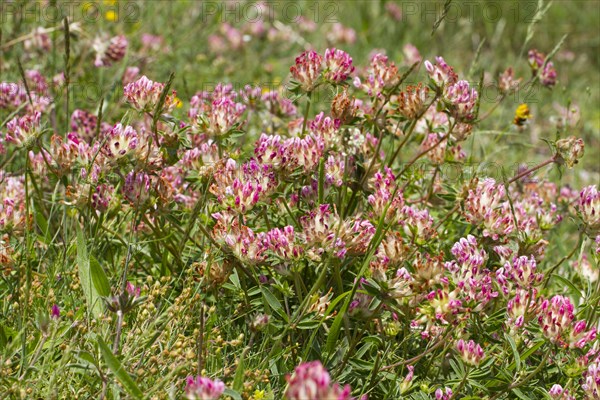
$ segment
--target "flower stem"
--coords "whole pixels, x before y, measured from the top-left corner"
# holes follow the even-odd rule
[[[556,156],[554,156],[549,159],[535,166],[520,173],[507,182],[510,184],[528,175],[533,172],[534,172],[547,165],[556,162]]]
[[[306,130],[308,116],[310,109],[312,95],[312,91],[311,91],[307,93],[307,101],[304,114],[302,130],[301,136],[304,137]]]
[[[116,333],[115,338],[113,344],[113,352],[116,356],[118,353],[120,338],[122,330],[123,318],[123,312],[119,309],[117,312],[117,320]]]

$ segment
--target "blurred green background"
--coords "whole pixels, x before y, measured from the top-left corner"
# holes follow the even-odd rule
[[[440,55],[460,73],[461,78],[478,83],[481,70],[485,71],[486,89],[482,95],[482,112],[488,110],[499,96],[494,89],[498,74],[508,67],[515,67],[516,75],[526,81],[531,75],[527,62],[527,51],[533,47],[547,54],[568,34],[553,60],[558,72],[559,84],[552,90],[537,87],[529,88],[507,98],[491,117],[479,126],[480,132],[471,143],[474,161],[498,160],[510,165],[519,162],[534,163],[547,157],[548,151],[541,139],[554,139],[556,134],[555,121],[561,107],[576,105],[580,111],[580,121],[564,133],[583,137],[586,143],[586,155],[578,171],[565,171],[564,180],[577,184],[600,183],[600,3],[596,1],[409,1],[226,1],[103,1],[2,2],[2,43],[6,44],[28,34],[36,27],[61,27],[64,15],[71,19],[72,39],[73,105],[94,111],[101,96],[105,96],[107,119],[119,120],[125,108],[110,106],[121,97],[121,77],[126,66],[136,66],[152,80],[166,81],[171,72],[175,72],[174,87],[185,104],[198,90],[209,90],[218,82],[231,82],[237,90],[248,84],[257,84],[272,89],[289,79],[289,68],[295,56],[308,47],[321,52],[333,45],[350,53],[357,67],[366,66],[374,49],[384,52],[403,69],[408,65],[403,49],[407,43],[414,44],[425,60]],[[20,56],[26,69],[39,69],[49,77],[63,70],[63,32],[56,30],[50,35],[54,45],[51,51],[35,57],[25,55],[22,42],[2,49],[0,80],[17,81],[16,56]],[[99,69],[93,66],[92,40],[100,34],[108,35],[125,34],[131,44],[126,59],[112,67]],[[514,110],[523,101],[530,105],[534,118],[525,130],[519,131],[512,126]],[[150,49],[142,43],[144,33],[161,36],[162,42]],[[328,93],[320,93],[318,109],[327,109]],[[447,4],[447,13],[435,31],[433,27],[443,13]],[[175,112],[184,118],[185,106]],[[413,79],[424,79],[422,69]]]

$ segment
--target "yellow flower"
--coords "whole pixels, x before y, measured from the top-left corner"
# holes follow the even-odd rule
[[[265,397],[265,392],[264,390],[260,390],[256,389],[254,393],[252,399],[255,400],[263,400]]]
[[[532,116],[529,109],[528,105],[523,103],[518,106],[515,112],[515,115],[513,123],[518,126],[521,126],[525,124],[527,120],[531,118]]]
[[[117,20],[117,14],[114,10],[110,10],[105,13],[105,19],[113,22]]]
[[[107,5],[115,5],[117,2],[117,0],[103,0],[103,3]]]
[[[183,104],[182,100],[177,97],[174,99],[174,103],[175,103],[177,108],[181,108],[183,105]]]

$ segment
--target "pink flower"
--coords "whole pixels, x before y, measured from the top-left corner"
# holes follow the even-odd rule
[[[481,310],[492,299],[498,296],[498,292],[494,290],[493,283],[490,271],[485,266],[487,259],[487,254],[483,249],[479,249],[477,241],[472,235],[468,235],[467,238],[461,238],[459,242],[455,243],[451,251],[457,261],[445,262],[445,267],[450,272],[457,287],[457,296],[462,299],[465,303],[472,303],[475,311]]]
[[[10,110],[18,108],[19,106],[27,100],[26,96],[26,92],[24,87],[16,83],[4,82],[0,82],[0,109],[10,109]]]
[[[24,228],[26,215],[25,211],[25,195],[24,176],[5,176],[3,170],[0,174],[0,192],[1,196],[0,207],[0,231],[20,231]]]
[[[324,78],[334,83],[340,83],[346,80],[348,77],[355,69],[352,63],[352,58],[345,52],[341,50],[333,48],[330,48],[325,51],[325,67]]]
[[[77,109],[72,113],[70,122],[72,130],[76,132],[80,137],[84,139],[89,143],[96,133],[97,123],[97,117],[94,115],[86,111]],[[109,129],[110,125],[103,123],[100,130],[101,134]]]
[[[420,83],[416,86],[408,86],[406,90],[399,95],[398,102],[398,108],[400,113],[407,118],[414,119],[421,115],[424,111],[429,92],[429,88]]]
[[[587,367],[587,370],[584,374],[585,380],[583,384],[582,383],[582,388],[589,397],[589,399],[596,399],[600,398],[600,360],[596,360]]]
[[[427,71],[430,77],[436,85],[441,88],[457,83],[458,77],[453,68],[448,65],[442,57],[436,57],[436,64],[432,64],[428,59],[424,64]]]
[[[535,49],[531,49],[528,53],[528,61],[530,66],[533,71],[537,71],[543,64],[545,59],[545,55]]]
[[[124,58],[128,46],[128,42],[124,35],[120,35],[111,38],[108,42],[102,38],[98,38],[93,42],[93,47],[96,52],[95,67],[106,67],[110,66],[115,62],[117,62]]]
[[[58,306],[59,305],[54,304],[51,309],[51,318],[56,320],[60,318],[60,310]]]
[[[503,286],[507,294],[509,289],[513,284],[523,289],[528,290],[534,286],[538,286],[543,281],[544,274],[537,272],[537,265],[534,257],[520,256],[513,259],[512,263],[505,263],[504,267],[497,270],[496,275],[499,281]]]
[[[552,87],[556,84],[557,80],[557,73],[552,62],[546,62],[546,56],[542,53],[534,49],[531,49],[528,54],[528,60],[533,73],[538,75],[541,85],[548,87]]]
[[[107,210],[111,200],[114,189],[112,185],[102,184],[96,186],[92,194],[91,199],[91,206],[98,211],[103,212]]]
[[[125,198],[131,202],[133,206],[139,207],[145,204],[150,198],[151,179],[149,175],[141,171],[138,172],[132,171],[126,176],[125,183],[122,189]]]
[[[403,16],[401,7],[397,4],[393,2],[386,2],[385,5],[386,12],[396,21],[401,21]]]
[[[288,117],[292,117],[297,114],[297,110],[295,106],[291,100],[287,98],[283,97],[276,91],[268,91],[260,97],[266,108],[270,113],[277,116]]]
[[[471,365],[475,366],[479,366],[484,357],[484,352],[480,345],[471,340],[466,343],[463,339],[459,339],[456,344],[456,348],[464,362]]]
[[[192,170],[196,172],[201,176],[205,176],[212,173],[219,160],[220,160],[219,151],[216,143],[211,141],[200,144],[199,146],[186,151],[182,156],[177,166],[183,167],[186,170]]]
[[[453,397],[453,393],[451,389],[447,387],[443,390],[439,387],[435,392],[435,396],[436,400],[449,400]]]
[[[372,209],[371,219],[377,220],[385,213],[385,223],[393,222],[404,205],[404,199],[401,191],[397,188],[395,176],[390,168],[385,167],[383,171],[376,172],[371,179],[369,185],[373,193],[368,196],[367,200]]]
[[[577,399],[573,396],[569,394],[569,390],[565,390],[562,386],[558,384],[554,384],[548,393],[553,400],[575,400]]]
[[[105,144],[108,155],[114,159],[119,159],[133,152],[137,149],[139,141],[139,136],[132,126],[124,126],[118,122],[108,134],[106,145]]]
[[[381,53],[377,53],[372,57],[370,66],[365,77],[364,82],[357,76],[354,80],[354,86],[363,90],[371,97],[380,97],[384,89],[389,88],[395,85],[399,79],[398,74],[398,68],[393,62],[389,62],[388,57]]]
[[[27,114],[22,117],[15,117],[7,123],[6,141],[13,143],[19,147],[29,147],[40,133],[40,128],[41,112],[37,111],[32,114]]]
[[[517,89],[522,78],[514,79],[514,72],[513,68],[509,67],[499,76],[499,81],[498,85],[499,89],[502,93],[508,93],[512,91]]]
[[[285,152],[286,156],[290,163],[290,166],[302,168],[306,173],[314,170],[318,164],[324,152],[325,143],[321,137],[317,135],[308,135],[302,138],[295,137],[287,139],[284,144]]]
[[[329,148],[341,147],[342,136],[339,131],[341,121],[328,116],[327,116],[322,112],[315,116],[315,119],[309,123],[309,128],[311,133],[324,139],[325,145]]]
[[[595,185],[585,187],[580,193],[579,200],[578,209],[583,220],[587,226],[590,232],[594,232],[600,229],[600,194]]]
[[[484,228],[483,235],[487,237],[492,237],[495,241],[501,236],[505,236],[509,234],[513,231],[514,227],[513,219],[509,209],[509,203],[501,201],[505,195],[505,187],[501,184],[497,184],[495,180],[490,178],[486,178],[478,183],[476,189],[470,189],[465,200],[466,218],[470,223],[477,224],[482,223]]]
[[[135,298],[139,297],[141,292],[141,288],[139,287],[134,286],[131,282],[127,282],[126,287],[126,291],[130,297]]]
[[[413,65],[414,63],[422,61],[422,57],[418,49],[413,44],[409,43],[408,43],[404,45],[403,50],[403,54],[408,65]],[[386,3],[389,4],[393,4],[391,3]]]
[[[288,160],[282,138],[278,135],[272,135],[270,136],[263,133],[259,139],[255,146],[254,153],[257,159],[261,164],[271,166],[275,169],[285,168],[287,164]]]
[[[189,400],[217,400],[223,393],[225,389],[224,383],[218,379],[212,380],[209,378],[201,376],[194,377],[188,376],[186,380],[185,395]]]
[[[158,51],[164,47],[164,39],[162,36],[145,33],[141,34],[141,39],[143,50],[147,50]]]
[[[226,164],[222,165],[220,169],[215,172],[214,179],[215,183],[209,189],[229,211],[234,211],[244,214],[271,193],[275,186],[275,180],[273,172],[268,165],[261,165],[256,160],[252,160],[240,166],[235,161],[230,159]]]
[[[134,66],[130,66],[125,69],[125,71],[122,77],[122,82],[123,86],[126,86],[131,83],[138,79],[139,74],[140,70],[138,67]]]
[[[288,389],[285,394],[286,399],[291,400],[323,400],[327,399],[344,400],[350,400],[350,387],[347,385],[342,388],[336,383],[332,384],[329,374],[320,361],[314,361],[301,364],[296,367],[292,375],[287,377],[288,385]]]
[[[297,243],[295,231],[293,226],[287,226],[283,228],[276,228],[272,229],[261,236],[262,244],[263,247],[284,260],[298,259],[304,252],[303,247]]]
[[[303,231],[301,236],[308,246],[307,253],[311,259],[319,260],[321,255],[327,252],[334,252],[342,258],[346,250],[344,243],[338,234],[338,230],[342,222],[336,212],[332,212],[330,204],[322,204],[315,209],[311,211],[306,215],[300,218],[300,223],[302,227]]]
[[[540,74],[540,80],[543,86],[550,87],[555,86],[557,82],[557,72],[554,66],[553,62],[549,61],[546,64]]]
[[[470,87],[468,81],[461,80],[455,83],[450,83],[445,87],[444,99],[448,104],[448,109],[453,117],[458,120],[465,121],[471,121],[474,117],[474,109],[477,101],[478,95],[477,91],[473,88]]]
[[[339,187],[343,185],[344,174],[345,168],[345,160],[343,156],[338,153],[330,154],[327,159],[324,166],[325,172],[325,183],[332,186]]]
[[[525,325],[525,319],[536,312],[536,301],[537,289],[532,289],[531,291],[522,289],[517,289],[515,296],[508,301],[507,306],[507,323],[513,332]]]
[[[207,116],[208,122],[208,132],[217,136],[226,134],[237,125],[240,123],[241,117],[246,108],[243,104],[234,102],[234,101],[227,97],[223,97],[212,101],[211,109]]]
[[[414,243],[423,244],[428,240],[434,237],[437,234],[433,228],[433,219],[426,208],[421,210],[413,206],[404,206],[400,211],[400,222],[407,236],[411,238]]]
[[[217,242],[227,246],[238,259],[246,263],[253,264],[263,261],[264,257],[264,248],[261,244],[261,236],[255,234],[251,228],[240,224],[237,220],[237,216],[233,216],[225,213],[216,213],[212,216],[218,221],[213,230],[213,236]]]
[[[36,27],[32,32],[29,39],[25,40],[24,47],[28,50],[32,49],[36,49],[42,51],[42,52],[46,51],[46,52],[51,50],[52,42],[46,31],[43,27]]]
[[[424,140],[421,144],[421,151],[423,152],[427,151],[426,156],[433,164],[437,165],[441,165],[445,161],[447,146],[447,140],[442,141],[439,134],[435,133],[431,133],[426,135]]]
[[[162,83],[152,81],[143,75],[140,79],[128,84],[124,87],[124,95],[128,103],[129,103],[137,110],[141,112],[153,112],[159,101],[160,97],[165,85]],[[176,106],[176,92],[172,91],[173,92],[165,97],[164,109],[159,112],[169,112]]]
[[[303,90],[310,92],[314,89],[321,72],[323,59],[319,54],[311,50],[310,51],[306,51],[296,58],[295,65],[290,68],[290,71],[294,79],[299,82]]]
[[[328,42],[335,43],[340,43],[353,44],[356,40],[356,33],[354,29],[347,27],[340,23],[336,23],[332,24],[330,31],[326,35]]]
[[[575,322],[574,307],[569,298],[557,295],[548,300],[546,300],[540,305],[539,322],[542,327],[543,334],[553,343],[566,344],[571,348],[582,348],[587,344],[593,341],[596,336],[596,328],[586,331],[586,321],[583,320]]]

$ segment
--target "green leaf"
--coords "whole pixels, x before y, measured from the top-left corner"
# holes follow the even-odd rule
[[[8,340],[5,333],[4,328],[2,324],[0,324],[0,347],[3,348],[7,345],[8,341]]]
[[[223,394],[226,396],[228,396],[235,400],[242,400],[240,393],[232,389],[228,388],[226,388]]]
[[[519,353],[517,347],[516,343],[515,343],[513,338],[509,335],[505,333],[504,335],[506,339],[509,343],[512,349],[515,361],[516,367],[516,372],[520,371],[521,369],[521,361]]]
[[[271,309],[281,316],[288,322],[288,318],[283,308],[283,307],[279,301],[268,288],[262,286],[261,289],[262,294],[265,300],[268,304]]]
[[[558,280],[564,284],[569,290],[570,294],[578,299],[582,295],[580,290],[571,282],[567,279],[561,276],[556,274],[552,274],[552,277]]]
[[[106,363],[109,368],[130,395],[137,399],[143,399],[143,394],[135,382],[123,367],[120,362],[115,356],[100,336],[98,336],[97,341],[99,348]]]
[[[538,350],[545,342],[546,341],[542,339],[536,343],[531,347],[524,352],[521,356],[521,360],[525,360]]]
[[[245,366],[245,362],[246,348],[241,354],[234,378],[233,385],[233,389],[238,391],[242,389],[243,388],[244,378]]]
[[[80,282],[89,308],[95,317],[99,317],[102,312],[102,305],[100,301],[99,295],[94,284],[93,285],[92,275],[90,269],[90,259],[88,255],[84,234],[81,228],[77,228],[77,263]]]
[[[297,329],[304,330],[313,330],[317,328],[321,325],[321,321],[309,320],[303,320],[297,324]]]
[[[531,400],[531,398],[523,393],[522,391],[517,388],[512,389],[512,390],[515,394],[516,395],[521,399],[526,400]]]
[[[110,284],[104,270],[100,264],[94,256],[90,254],[90,268],[92,280],[94,286],[97,292],[100,296],[107,297],[111,295],[111,289]]]

